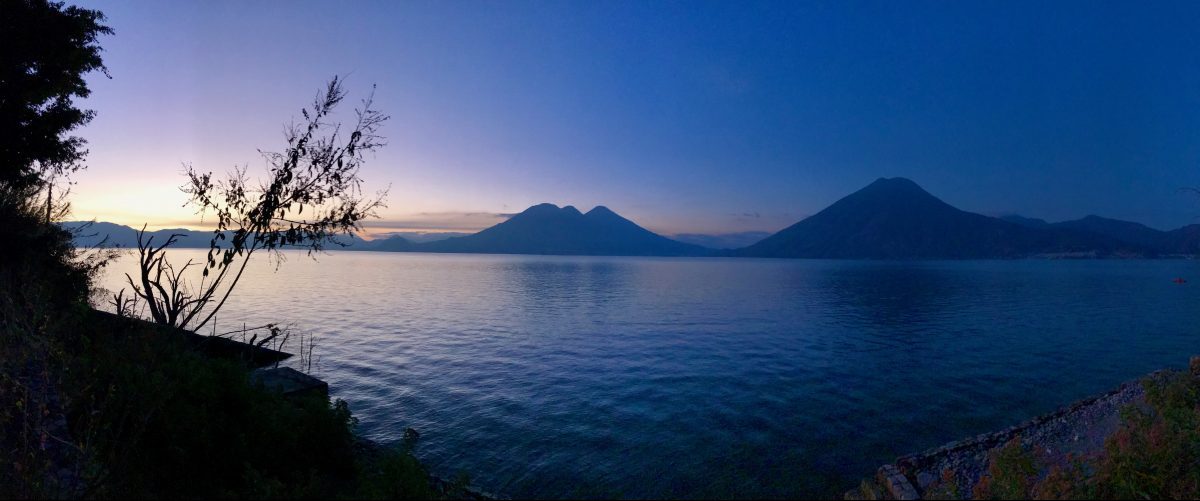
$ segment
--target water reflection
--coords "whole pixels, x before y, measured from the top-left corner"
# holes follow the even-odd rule
[[[1170,284],[1169,278],[1188,274],[1189,262],[1059,262],[1037,261],[924,263],[332,253],[315,262],[296,255],[277,272],[265,263],[253,263],[221,321],[290,321],[320,336],[321,375],[362,420],[361,431],[382,442],[396,441],[406,425],[422,431],[421,456],[440,474],[468,471],[478,486],[513,497],[833,497],[885,459],[1007,425],[1156,368],[1184,363],[1188,353],[1200,353],[1200,288]],[[106,282],[116,285],[130,261],[109,268]]]

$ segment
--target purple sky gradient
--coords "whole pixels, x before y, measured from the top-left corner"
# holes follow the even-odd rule
[[[137,225],[197,227],[197,218],[183,205],[181,164],[222,172],[242,163],[261,170],[256,148],[280,149],[283,127],[332,75],[345,75],[352,105],[376,84],[376,105],[393,117],[383,130],[390,143],[361,172],[371,190],[391,186],[389,205],[376,229],[475,230],[541,201],[589,209],[603,204],[653,230],[668,234],[779,230],[879,177],[907,176],[956,207],[988,214],[1012,213],[1061,221],[1094,213],[1169,228],[1200,221],[1200,199],[1179,190],[1200,180],[1200,3],[1154,3],[1149,9],[1110,3],[1037,3],[681,2],[80,2],[105,12],[117,35],[101,40],[112,78],[90,77],[96,120],[81,133],[90,141],[89,169],[74,180],[75,217]]]

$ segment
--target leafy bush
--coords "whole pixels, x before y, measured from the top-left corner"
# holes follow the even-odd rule
[[[1149,377],[1142,381],[1146,396],[1144,404],[1129,405],[1121,410],[1121,426],[1106,439],[1103,452],[1088,458],[1069,457],[1067,465],[1053,465],[1046,469],[1014,439],[990,457],[987,474],[972,491],[975,499],[1200,499],[1200,379],[1196,374],[1200,368],[1193,361],[1193,372],[1171,372]]]
[[[940,478],[931,483],[923,494],[925,499],[961,499],[961,493],[959,487],[959,481],[954,470],[948,468],[943,470]]]
[[[72,434],[85,442],[92,494],[104,497],[330,498],[346,495],[374,497],[378,496],[429,497],[428,476],[420,463],[407,451],[385,456],[383,468],[374,466],[377,459],[356,454],[355,421],[344,401],[329,402],[325,397],[287,398],[250,383],[248,370],[233,361],[208,359],[182,346],[179,340],[164,336],[148,323],[142,331],[121,333],[91,332],[73,354],[70,387],[81,390],[73,395],[70,410]],[[388,485],[390,490],[374,489],[375,485]]]
[[[973,489],[973,498],[978,499],[1029,499],[1040,468],[1033,455],[1023,448],[1020,437],[1013,438],[1001,448],[991,452],[987,473]]]
[[[1142,382],[1146,390],[1146,407],[1132,406],[1122,410],[1122,427],[1106,440],[1104,457],[1095,465],[1094,484],[1098,495],[1107,498],[1149,498],[1194,499],[1200,497],[1200,383],[1194,375],[1175,371],[1161,378],[1148,378]]]
[[[1145,393],[1145,401],[1128,405],[1120,411],[1120,427],[1106,438],[1103,450],[1083,457],[1068,454],[1065,461],[1039,457],[1022,445],[1021,437],[1015,437],[989,454],[986,471],[969,492],[972,499],[1200,499],[1200,357],[1193,357],[1190,372],[1178,371],[1157,373],[1141,380]],[[955,471],[946,469],[940,478],[930,483],[922,494],[927,499],[960,499],[962,481]],[[863,499],[877,498],[878,486],[865,480],[862,486],[848,494]]]
[[[129,322],[121,326],[99,321],[87,301],[94,265],[80,261],[67,233],[41,219],[23,197],[6,197],[0,189],[0,224],[11,232],[0,246],[0,399],[0,498],[95,497],[217,497],[224,498],[435,497],[425,470],[407,448],[366,456],[358,453],[353,432],[355,421],[345,403],[321,397],[290,399],[251,384],[248,369],[232,361],[207,358],[150,323]]]
[[[59,434],[54,417],[60,406],[56,393],[64,343],[64,335],[71,333],[71,312],[86,306],[91,276],[96,266],[80,259],[71,244],[71,235],[56,226],[45,223],[44,215],[35,204],[32,190],[20,190],[0,185],[0,226],[6,233],[0,240],[0,403],[0,448],[5,456],[0,461],[0,497],[39,497],[56,495],[60,489],[54,466],[66,452],[55,440]]]

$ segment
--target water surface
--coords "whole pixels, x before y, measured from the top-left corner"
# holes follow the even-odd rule
[[[1188,355],[1200,353],[1200,263],[1193,261],[1031,261],[889,262],[793,260],[512,256],[334,252],[314,260],[294,253],[278,268],[265,261],[254,263],[220,317],[219,330],[279,320],[318,336],[318,375],[329,382],[334,396],[349,401],[365,436],[384,442],[397,442],[406,426],[422,433],[417,454],[442,476],[467,472],[475,486],[509,497],[784,497],[836,495],[896,456],[1013,424],[1161,367],[1185,365]],[[135,260],[126,258],[110,269],[103,283],[118,288]],[[202,251],[176,250],[173,259],[202,258]],[[1171,283],[1176,275],[1191,279],[1187,285]]]

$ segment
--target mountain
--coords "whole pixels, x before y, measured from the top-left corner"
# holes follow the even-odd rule
[[[735,249],[745,247],[753,244],[771,235],[769,232],[753,231],[743,232],[720,234],[677,234],[673,235],[673,239],[686,243],[694,244],[712,249]]]
[[[824,210],[793,225],[758,243],[737,251],[737,255],[763,257],[843,258],[866,259],[965,259],[1010,258],[1046,255],[1111,256],[1152,252],[1140,246],[1116,241],[1099,235],[1066,228],[1034,228],[957,209],[930,194],[910,180],[902,178],[880,178],[866,187],[836,202]]]
[[[1164,247],[1168,242],[1168,233],[1148,227],[1139,223],[1111,219],[1093,215],[1089,215],[1081,219],[1056,223],[1050,226],[1057,228],[1065,228],[1097,234],[1128,243],[1159,249]]]
[[[61,226],[75,235],[73,240],[76,246],[83,247],[93,247],[103,242],[105,247],[137,248],[137,230],[127,226],[105,222],[94,222],[73,221],[61,223]],[[146,233],[146,238],[153,238],[152,244],[158,245],[165,242],[172,234],[179,234],[177,241],[173,246],[179,248],[208,248],[212,235],[212,231],[202,231],[183,229],[164,229]]]
[[[105,247],[137,249],[137,229],[115,223],[101,222],[70,221],[61,223],[62,227],[74,234],[73,243],[78,247],[93,247],[103,243]],[[213,235],[212,231],[175,228],[147,232],[144,238],[154,246],[162,245],[172,235],[179,235],[171,248],[197,248],[208,249]],[[384,243],[391,239],[367,241],[354,236],[339,235],[338,241],[348,245],[347,250],[384,250],[366,248],[371,246],[388,247],[386,250],[393,250],[392,247],[400,247],[396,242]],[[330,244],[325,247],[330,250],[343,249],[336,245]]]
[[[598,206],[584,214],[571,206],[560,207],[545,203],[533,206],[501,223],[471,235],[414,245],[413,250],[424,252],[521,254],[676,256],[708,255],[711,251],[699,246],[676,241],[653,233],[620,216],[606,207]]]
[[[1136,223],[1093,216],[1056,223],[1015,215],[994,218],[959,210],[931,195],[915,183],[905,178],[882,178],[813,215],[771,236],[752,232],[724,235],[676,235],[677,241],[651,232],[599,205],[584,215],[572,206],[537,205],[479,233],[435,240],[446,235],[408,232],[368,241],[355,237],[338,237],[347,247],[328,246],[332,249],[407,252],[597,255],[672,256],[726,255],[730,256],[874,259],[973,259],[1035,257],[1150,257],[1200,254],[1200,223],[1164,232]],[[106,245],[136,248],[136,229],[111,223],[66,222],[61,225],[75,233],[76,246],[94,246],[107,236]],[[208,248],[212,232],[169,228],[149,233],[158,244],[174,233],[182,234],[176,248]]]
[[[393,252],[412,251],[415,243],[401,236],[391,236],[386,238],[367,241],[359,240],[351,244],[346,250],[380,251]]]
[[[1010,214],[1008,215],[1000,216],[999,219],[1020,225],[1032,228],[1044,229],[1051,225],[1044,219],[1024,217],[1016,214]]]
[[[1164,251],[1170,254],[1180,254],[1195,255],[1200,254],[1200,224],[1191,224],[1166,233]]]
[[[1002,216],[1001,219],[1034,228],[1051,228],[1068,229],[1102,236],[1128,244],[1132,244],[1151,249],[1158,253],[1169,255],[1191,255],[1200,254],[1200,224],[1193,224],[1169,231],[1162,231],[1134,222],[1112,219],[1094,215],[1090,215],[1080,219],[1053,223],[1048,223],[1041,219],[1027,218],[1016,215]]]
[[[423,243],[456,237],[469,235],[473,233],[455,232],[410,231],[397,231],[379,234],[377,239],[385,239],[393,237],[400,237],[412,243]]]

